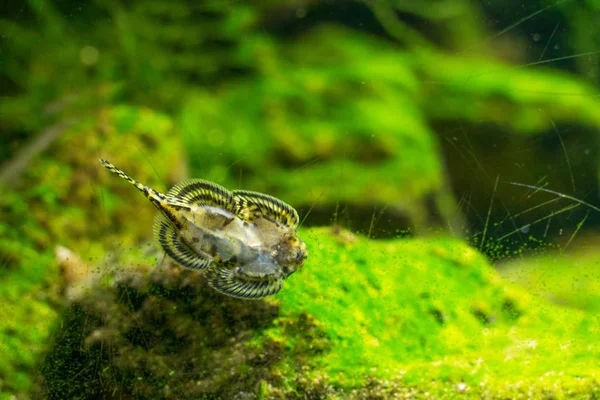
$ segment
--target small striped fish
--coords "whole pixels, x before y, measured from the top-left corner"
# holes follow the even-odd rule
[[[220,185],[200,179],[191,179],[180,182],[164,194],[141,184],[107,161],[100,160],[103,166],[116,175],[126,180],[140,190],[159,211],[154,221],[154,238],[169,257],[184,267],[201,271],[206,277],[210,286],[221,293],[237,298],[256,299],[277,293],[281,290],[284,280],[303,265],[308,255],[305,243],[297,236],[299,218],[295,209],[280,200],[268,195],[256,192],[241,190],[230,191]]]

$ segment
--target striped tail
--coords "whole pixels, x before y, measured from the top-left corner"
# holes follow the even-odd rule
[[[143,193],[152,203],[156,205],[162,202],[167,201],[167,197],[163,194],[145,185],[144,185],[132,178],[109,162],[103,159],[99,159],[103,166],[116,175],[122,178],[130,183]]]
[[[176,215],[176,210],[189,209],[188,205],[180,201],[176,198],[161,193],[135,180],[109,162],[103,159],[99,159],[103,166],[116,175],[129,182],[144,194],[153,205],[159,210],[172,222],[177,226],[182,225]]]

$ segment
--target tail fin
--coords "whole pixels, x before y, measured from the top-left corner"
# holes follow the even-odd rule
[[[103,159],[99,159],[103,166],[116,175],[124,179],[130,183],[143,193],[153,204],[159,203],[167,201],[167,196],[163,194],[139,182],[132,178],[109,162]]]
[[[154,206],[160,211],[172,222],[177,226],[181,226],[181,222],[177,215],[177,211],[183,209],[189,210],[189,205],[172,196],[168,196],[153,189],[135,180],[106,160],[99,159],[103,166],[116,175],[124,179],[130,183],[143,193]]]

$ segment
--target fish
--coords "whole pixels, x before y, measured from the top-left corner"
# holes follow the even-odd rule
[[[193,178],[178,183],[165,193],[159,192],[137,181],[106,160],[100,159],[101,164],[111,172],[135,186],[158,210],[153,227],[153,237],[164,253],[182,267],[199,271],[205,276],[210,287],[223,294],[240,299],[260,299],[277,293],[282,289],[284,280],[303,266],[308,256],[306,244],[298,236],[299,215],[293,207],[279,199],[263,193],[245,190],[229,190],[218,184],[206,180]]]

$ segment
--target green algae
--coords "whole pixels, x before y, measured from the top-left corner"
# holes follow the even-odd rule
[[[0,291],[0,301],[3,305],[0,309],[0,353],[2,357],[0,364],[0,398],[5,395],[28,392],[31,388],[32,380],[32,372],[38,364],[40,355],[46,350],[45,343],[53,330],[57,315],[55,308],[58,294],[47,288],[52,285],[38,276],[50,261],[47,255],[41,254],[32,261],[29,256],[25,256],[23,262],[28,264],[31,269],[20,273],[3,273],[0,279],[2,287]]]
[[[182,131],[192,174],[221,182],[227,187],[251,187],[280,196],[304,211],[316,205],[329,218],[340,205],[355,214],[355,225],[347,224],[353,230],[368,231],[359,221],[367,220],[360,207],[386,209],[385,219],[401,215],[406,219],[397,223],[422,233],[429,225],[458,230],[460,222],[455,201],[447,187],[447,172],[439,157],[440,147],[445,146],[451,154],[449,168],[456,168],[456,159],[467,158],[466,163],[451,171],[453,176],[480,173],[485,178],[518,174],[520,182],[533,182],[546,172],[533,165],[514,172],[505,160],[512,155],[499,151],[491,139],[475,138],[502,132],[502,149],[519,149],[519,160],[540,160],[539,166],[556,161],[556,150],[532,145],[531,136],[560,135],[561,126],[577,125],[586,132],[586,146],[596,148],[592,130],[599,127],[597,91],[591,86],[565,73],[526,66],[518,67],[470,54],[453,55],[425,50],[402,51],[389,42],[338,26],[322,25],[293,40],[282,42],[256,40],[246,42],[247,57],[257,59],[255,74],[206,90],[190,90],[177,119]],[[490,186],[478,184],[463,190],[481,194],[473,199],[478,209],[488,209]],[[586,157],[570,158],[573,174],[584,173],[590,163]],[[500,202],[511,208],[515,191],[504,184],[498,194]],[[462,143],[467,131],[474,131],[474,140]],[[566,148],[582,144],[565,138]],[[555,175],[567,177],[567,165]],[[494,217],[506,211],[494,206]],[[481,172],[483,160],[489,167]]]
[[[25,393],[31,386],[31,375],[60,306],[53,247],[61,243],[96,263],[108,251],[117,249],[122,270],[128,264],[150,264],[151,256],[137,250],[148,236],[153,210],[131,188],[107,175],[95,162],[102,155],[141,180],[162,190],[182,176],[180,139],[169,116],[130,104],[159,104],[177,115],[194,176],[213,179],[228,186],[261,189],[307,209],[314,204],[325,204],[328,220],[338,206],[365,207],[369,218],[353,215],[365,233],[374,207],[407,214],[414,225],[430,225],[428,199],[435,196],[442,216],[433,223],[454,219],[455,204],[447,190],[433,122],[491,123],[522,135],[541,135],[555,123],[598,127],[597,92],[567,75],[516,67],[465,56],[400,49],[382,39],[331,26],[313,29],[292,40],[268,34],[264,27],[271,14],[292,9],[269,4],[210,3],[186,12],[189,2],[176,0],[165,6],[158,2],[100,3],[81,21],[79,12],[68,17],[47,1],[29,2],[38,19],[29,26],[0,21],[0,30],[9,38],[8,57],[0,69],[23,92],[0,99],[2,127],[20,140],[64,116],[84,116],[22,179],[30,188],[2,189],[0,229],[0,299],[7,309],[0,320],[0,354],[7,353],[0,370],[0,390],[10,395]],[[421,241],[386,244],[415,258],[416,272],[406,266],[412,258],[396,257],[394,265],[388,264],[389,251],[361,240],[345,257],[337,239],[306,232],[327,254],[315,252],[305,270],[291,278],[272,326],[246,332],[253,337],[234,354],[246,351],[267,369],[276,364],[275,377],[241,380],[248,394],[258,386],[263,397],[309,396],[411,397],[479,395],[511,398],[521,396],[539,397],[598,396],[590,361],[596,352],[583,344],[597,333],[594,319],[579,312],[564,311],[509,288],[504,302],[498,292],[472,283],[470,276],[448,271],[448,255],[459,265],[463,253],[426,257],[428,263],[441,263],[440,271],[422,265],[419,249],[427,253],[429,245]],[[584,286],[585,297],[566,293],[563,281],[557,301],[595,310],[594,286]],[[300,283],[318,302],[293,290],[316,265],[323,265],[337,274],[315,274],[324,281]],[[466,31],[461,49],[475,44],[486,34],[460,21],[449,28]],[[91,46],[101,50],[97,65],[83,63],[82,49]],[[556,161],[556,151],[542,159],[539,152],[526,153],[540,165]],[[221,381],[209,379],[203,390],[217,390],[231,380],[220,374]],[[442,272],[473,289],[475,296],[443,280]],[[561,260],[559,268],[577,288],[582,282]],[[505,164],[477,148],[475,155],[502,169]],[[234,363],[239,375],[247,377],[256,365]],[[537,170],[530,168],[518,175],[522,181],[535,182]],[[111,16],[107,24],[90,24],[96,13]],[[260,357],[265,352],[289,361],[278,364]],[[302,336],[293,326],[314,330],[316,338]],[[554,286],[562,275],[552,274],[540,282]],[[524,143],[510,138],[504,144],[523,151]],[[404,300],[405,314],[388,305]],[[106,106],[118,96],[130,105]],[[150,371],[146,391],[158,387]],[[499,199],[509,205],[507,189],[499,191]],[[389,333],[383,328],[398,325],[404,330]],[[558,334],[573,338],[572,343],[557,341]],[[474,268],[488,269],[477,255]],[[84,117],[100,107],[99,118]],[[301,324],[304,306],[312,311]],[[463,248],[457,241],[440,247]],[[594,59],[582,57],[577,60],[592,65]],[[222,349],[220,361],[233,354]],[[542,332],[549,332],[548,340],[538,340]],[[298,373],[300,365],[315,372]],[[473,302],[454,298],[457,292]],[[353,381],[352,373],[367,375]],[[69,70],[68,79],[55,79]],[[426,292],[423,282],[435,283]],[[589,33],[583,23],[580,36]]]
[[[422,241],[416,240],[371,243],[361,240],[346,249],[327,236],[307,234],[307,242],[317,255],[300,275],[306,274],[280,296],[283,314],[303,309],[324,325],[326,331],[332,339],[332,350],[323,357],[323,367],[335,382],[352,387],[371,375],[383,380],[397,380],[404,385],[448,395],[445,390],[460,384],[467,386],[470,392],[501,398],[503,394],[515,394],[531,385],[538,394],[546,390],[544,382],[553,382],[554,390],[565,394],[574,386],[582,393],[596,385],[598,351],[587,339],[597,334],[600,327],[595,317],[546,304],[502,280],[476,251],[455,240]]]
[[[490,398],[529,398],[592,395],[600,390],[596,378],[598,349],[586,339],[597,334],[600,327],[595,317],[549,304],[502,280],[477,251],[454,239],[371,241],[361,237],[344,242],[328,229],[303,230],[302,235],[312,252],[306,266],[287,280],[282,292],[270,300],[251,302],[224,297],[209,289],[200,274],[173,267],[124,271],[113,285],[96,287],[67,310],[42,369],[45,393],[51,398],[98,391],[136,398],[217,396],[227,398],[239,393],[266,398],[355,398],[403,395],[419,398],[462,398],[465,394]],[[78,368],[71,368],[73,358]]]
[[[175,181],[181,179],[181,168],[178,162],[163,163],[154,170],[148,168],[147,156],[166,160],[172,153],[180,153],[178,138],[168,117],[147,109],[127,106],[115,106],[78,122],[65,130],[51,147],[51,154],[40,155],[14,186],[3,188],[0,200],[0,301],[3,305],[0,311],[0,352],[4,361],[0,364],[0,391],[9,395],[22,394],[31,389],[32,376],[63,303],[61,293],[62,279],[55,257],[55,246],[62,245],[83,256],[91,263],[104,259],[106,254],[115,248],[115,243],[131,247],[130,251],[114,253],[114,257],[126,263],[138,264],[155,254],[147,254],[139,245],[140,238],[145,238],[151,226],[154,213],[151,207],[139,207],[145,200],[141,195],[139,204],[126,200],[137,195],[127,187],[122,187],[105,172],[97,160],[101,155],[119,161],[133,173],[140,172],[141,178],[157,186],[159,181]],[[129,232],[126,240],[119,236],[106,235],[108,231],[117,233],[125,230]],[[123,152],[124,147],[134,151]],[[140,170],[139,165],[143,165],[144,174]]]
[[[552,121],[558,124],[569,124],[574,123],[590,127],[600,127],[600,118],[596,110],[599,105],[595,88],[565,73],[538,68],[534,69],[507,65],[477,58],[463,58],[439,54],[422,53],[414,57],[411,61],[426,83],[422,91],[420,99],[425,114],[432,120],[461,120],[467,123],[481,124],[490,123],[507,128],[514,134],[532,135],[544,133],[552,128]]]
[[[500,265],[499,272],[504,279],[522,286],[532,293],[555,303],[568,307],[572,307],[594,313],[600,310],[600,262],[593,243],[594,237],[579,239],[584,242],[590,242],[586,249],[579,247],[575,253],[570,248],[567,252],[559,251],[549,251],[534,257],[506,262]]]

